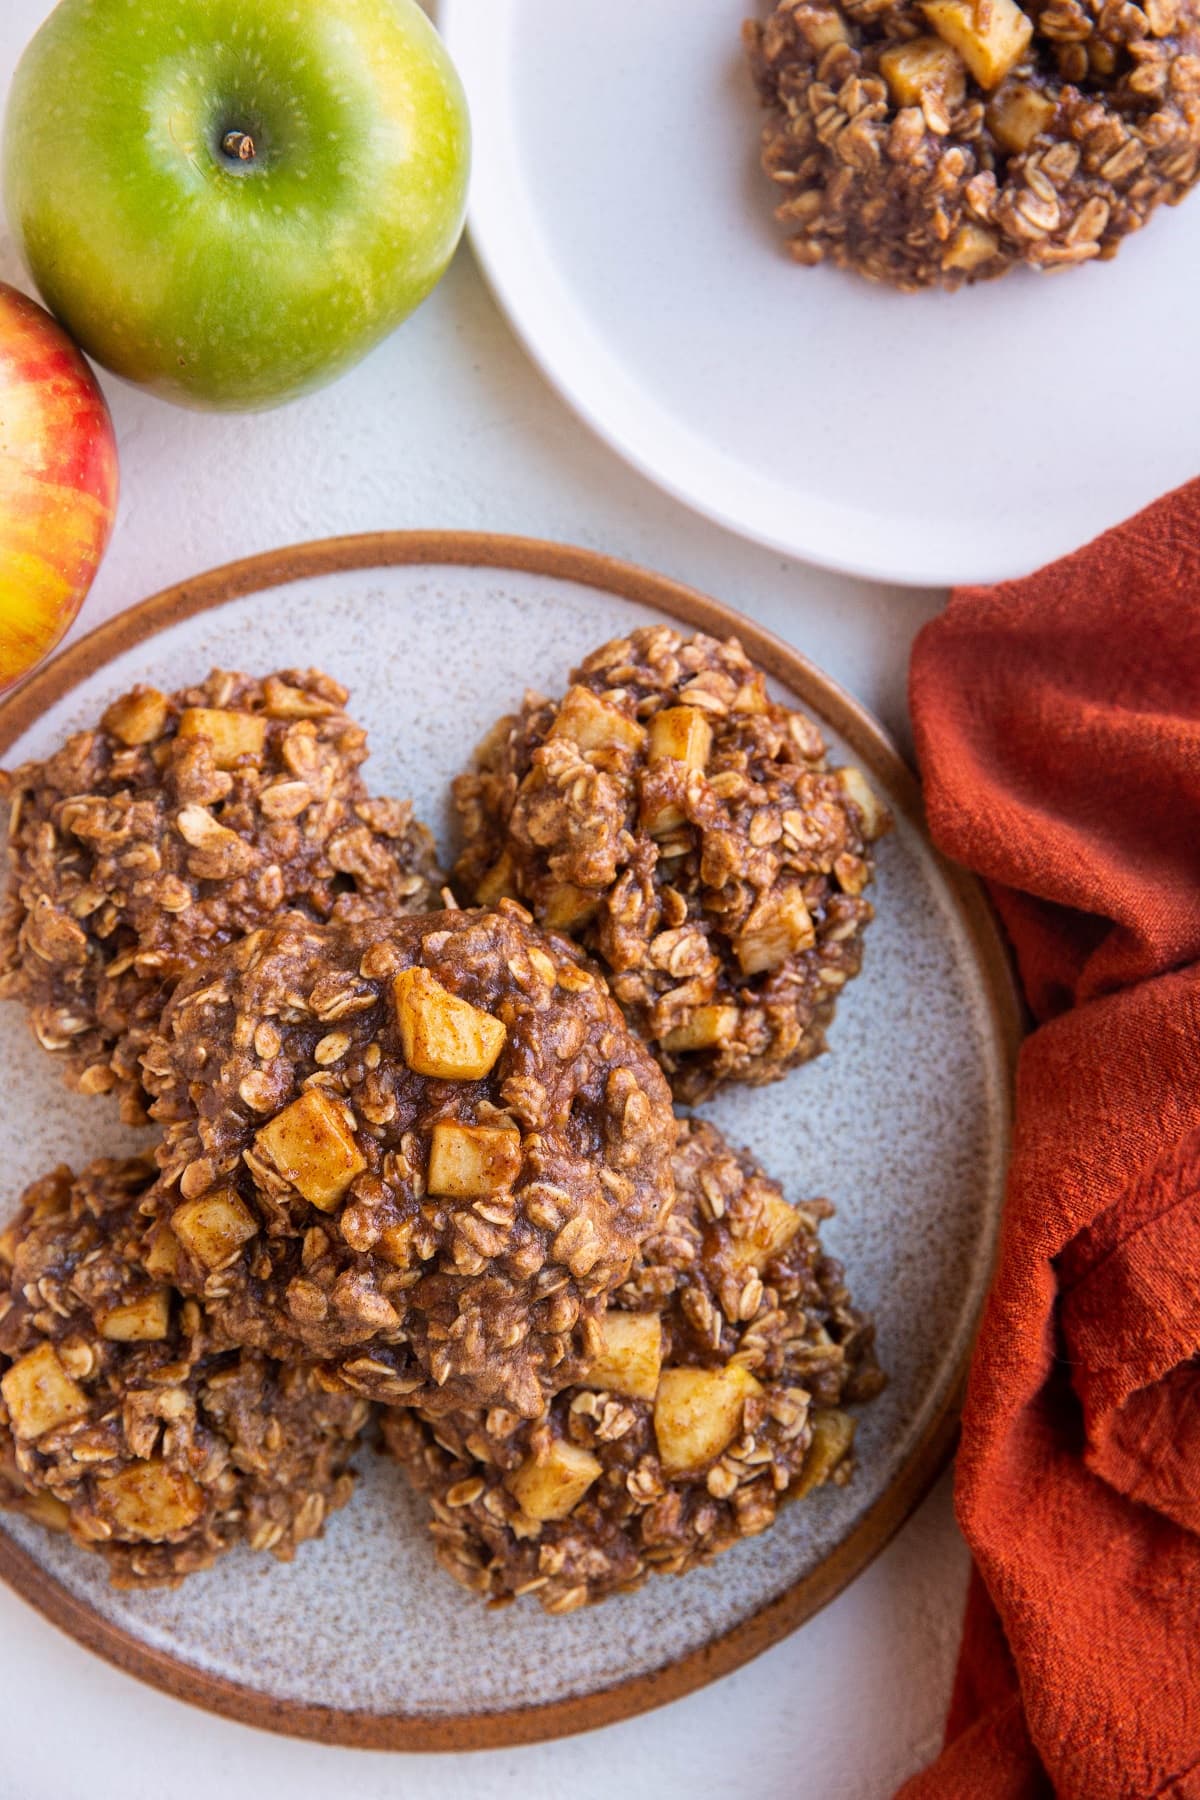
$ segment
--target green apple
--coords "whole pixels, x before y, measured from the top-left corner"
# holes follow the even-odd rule
[[[438,35],[413,0],[62,0],[27,48],[14,79],[4,133],[5,195],[9,218],[43,299],[90,356],[118,374],[187,405],[254,409],[290,399],[344,371],[413,310],[443,274],[462,231],[469,159],[469,123],[461,84]]]

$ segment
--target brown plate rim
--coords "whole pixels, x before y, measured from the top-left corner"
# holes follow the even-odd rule
[[[509,1710],[445,1715],[372,1713],[278,1699],[181,1661],[101,1617],[59,1583],[6,1534],[0,1532],[0,1579],[68,1635],[115,1666],[174,1697],[242,1723],[336,1746],[417,1752],[489,1749],[543,1741],[617,1722],[681,1697],[746,1663],[787,1636],[837,1595],[879,1553],[923,1498],[952,1455],[970,1351],[966,1352],[940,1408],[899,1474],[852,1531],[816,1569],[718,1638],[670,1664],[591,1693]],[[512,535],[451,530],[377,532],[321,539],[251,556],[172,585],[115,616],[66,648],[0,702],[0,755],[58,698],[117,656],[185,619],[257,591],[312,577],[398,565],[487,567],[548,576],[618,595],[717,636],[738,635],[750,656],[834,727],[926,838],[919,784],[882,727],[868,711],[799,652],[730,607],[668,577],[590,549]],[[969,873],[938,858],[939,867],[970,936],[985,977],[995,1031],[1011,1086],[1021,1031],[1020,1001],[1007,951],[982,887]]]

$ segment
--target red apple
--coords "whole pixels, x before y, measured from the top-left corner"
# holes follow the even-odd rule
[[[117,450],[110,414],[98,384],[79,350],[45,310],[14,289],[0,282],[0,690],[8,687],[44,658],[70,627],[91,585],[111,535],[118,490]]]

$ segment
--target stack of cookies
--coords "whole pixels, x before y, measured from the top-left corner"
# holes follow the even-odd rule
[[[0,1242],[0,1500],[103,1555],[121,1585],[171,1584],[239,1544],[289,1558],[352,1493],[351,1458],[368,1427],[429,1503],[435,1552],[453,1575],[493,1603],[530,1593],[559,1613],[636,1586],[655,1570],[680,1573],[772,1523],[781,1502],[852,1474],[853,1406],[881,1388],[871,1330],[818,1239],[827,1201],[790,1203],[757,1161],[672,1102],[701,1103],[729,1082],[772,1082],[822,1050],[839,991],[859,969],[875,841],[889,821],[858,770],[830,768],[813,722],[775,703],[739,646],[657,626],[604,646],[579,666],[561,700],[532,697],[495,727],[455,787],[463,844],[450,880],[407,802],[371,797],[361,774],[367,744],[336,681],[307,670],[255,678],[220,672],[181,694],[138,687],[50,758],[7,776],[11,874],[0,934],[0,995],[19,1002],[72,1085],[148,1129],[145,1158],[52,1171],[27,1191]]]

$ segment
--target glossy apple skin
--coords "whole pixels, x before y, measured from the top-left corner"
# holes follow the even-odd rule
[[[442,276],[462,232],[469,166],[469,121],[461,84],[437,33],[411,0],[62,0],[21,59],[10,94],[4,136],[4,189],[9,219],[41,296],[89,355],[118,374],[183,404],[250,410],[286,401],[344,371],[411,312]],[[243,163],[221,148],[233,130],[251,136],[255,155]]]
[[[72,623],[92,583],[111,534],[118,494],[118,451],[108,407],[87,362],[63,331],[38,304],[5,284],[0,284],[0,690],[8,688],[51,650]]]

